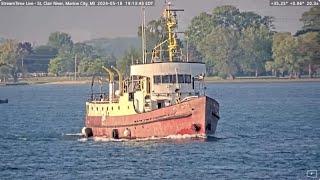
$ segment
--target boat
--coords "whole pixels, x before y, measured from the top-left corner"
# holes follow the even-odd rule
[[[0,99],[0,104],[8,103],[8,99],[7,98],[3,100]]]
[[[128,78],[124,79],[121,71],[111,65],[111,68],[101,67],[109,74],[109,92],[90,93],[87,98],[86,105],[86,115],[85,126],[82,130],[82,134],[87,137],[102,137],[118,139],[159,138],[164,138],[173,136],[206,138],[215,135],[217,125],[219,118],[219,103],[214,99],[205,95],[205,91],[204,80],[206,72],[206,67],[204,63],[200,62],[191,61],[181,56],[182,50],[178,47],[177,38],[177,11],[183,10],[173,9],[169,1],[165,6],[164,17],[168,32],[166,39],[154,47],[148,61],[145,49],[144,39],[142,45],[143,56],[141,61],[133,61],[130,67],[130,74]],[[145,34],[144,29],[142,24],[142,36]],[[115,80],[115,76],[119,77],[118,83]],[[91,90],[94,83],[94,77],[91,86]],[[115,90],[116,84],[117,83],[117,90]]]

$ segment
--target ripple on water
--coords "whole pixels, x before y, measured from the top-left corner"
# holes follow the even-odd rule
[[[84,124],[85,108],[85,96],[90,90],[90,85],[43,85],[0,87],[0,95],[10,98],[10,103],[4,106],[0,104],[0,130],[0,171],[1,179],[129,179],[274,179],[306,179],[306,169],[319,169],[320,129],[319,123],[320,89],[320,83],[240,83],[238,84],[209,84],[207,94],[219,100],[221,117],[215,136],[207,139],[174,136],[163,139],[154,138],[138,140],[116,140],[105,138],[84,138],[80,132]]]

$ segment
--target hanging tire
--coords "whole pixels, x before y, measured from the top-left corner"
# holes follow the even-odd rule
[[[93,136],[93,133],[91,128],[83,127],[82,132],[82,133],[85,137],[89,137]]]
[[[119,136],[118,129],[113,129],[112,134],[112,138],[117,139],[119,139]]]

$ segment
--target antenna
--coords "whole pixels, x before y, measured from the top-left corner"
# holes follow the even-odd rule
[[[145,38],[146,40],[145,29],[145,6],[142,6],[142,22],[141,31],[141,35],[142,51],[142,62],[143,64],[146,63],[146,56],[145,52],[146,48],[146,42]]]

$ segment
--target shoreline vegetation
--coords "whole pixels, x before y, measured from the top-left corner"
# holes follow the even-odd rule
[[[29,42],[19,42],[13,39],[9,39],[0,43],[0,82],[6,82],[13,79],[14,85],[29,83],[38,84],[48,83],[55,84],[70,84],[91,82],[89,78],[85,80],[78,76],[89,76],[94,74],[102,77],[106,75],[101,67],[115,67],[121,71],[125,77],[130,74],[130,65],[142,63],[141,59],[146,59],[151,62],[156,59],[165,62],[173,61],[169,56],[169,46],[175,48],[172,52],[175,56],[174,61],[191,62],[201,62],[206,64],[207,75],[220,77],[221,78],[209,77],[204,80],[211,82],[275,82],[318,81],[306,79],[306,75],[311,78],[316,77],[320,78],[320,33],[319,18],[320,6],[311,7],[308,11],[304,12],[300,20],[304,26],[293,35],[289,32],[276,32],[274,25],[274,18],[270,16],[263,16],[251,11],[242,11],[233,5],[221,5],[213,9],[212,13],[203,12],[193,17],[183,36],[179,39],[175,32],[177,26],[171,26],[170,36],[176,37],[174,42],[168,42],[169,36],[167,22],[170,18],[166,15],[150,21],[143,26],[139,26],[136,40],[123,38],[113,40],[104,38],[81,42],[74,42],[70,34],[57,31],[50,34],[46,45],[34,46]],[[139,42],[141,36],[148,41],[142,46],[146,51],[140,49]],[[40,77],[51,77],[51,79],[24,79]],[[79,77],[79,81],[72,80],[75,74]]]
[[[320,77],[314,78],[307,78],[307,77],[299,79],[294,79],[287,77],[277,78],[268,76],[266,77],[239,77],[235,79],[222,79],[216,76],[212,77],[206,77],[204,81],[206,82],[204,83],[278,83],[299,82],[320,82]],[[89,77],[83,77],[76,80],[72,78],[68,77],[38,77],[36,78],[24,78],[20,80],[17,83],[11,82],[0,83],[0,86],[21,85],[33,85],[37,84],[39,85],[41,84],[60,85],[85,84],[91,84],[93,78]],[[96,84],[98,83],[98,79],[96,79],[94,83]],[[103,82],[108,84],[108,81]]]

